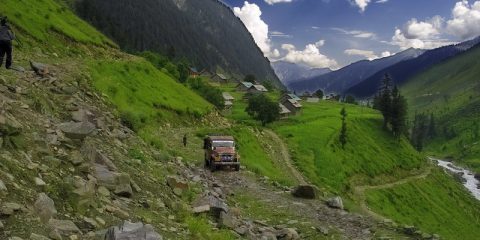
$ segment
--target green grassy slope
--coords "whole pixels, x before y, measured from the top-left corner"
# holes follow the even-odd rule
[[[480,116],[480,47],[477,47],[451,60],[432,68],[408,81],[406,85],[402,87],[402,91],[408,99],[411,116],[416,112],[421,113],[434,113],[437,119],[437,129],[438,137],[429,143],[426,150],[440,157],[444,157],[449,156],[480,172],[480,123],[478,123]]]
[[[317,104],[304,103],[304,109],[302,114],[278,123],[273,126],[274,130],[284,137],[291,148],[294,160],[298,166],[310,180],[318,185],[327,187],[335,191],[343,192],[349,189],[350,184],[374,184],[390,179],[398,178],[413,169],[422,168],[425,163],[424,158],[413,149],[405,139],[394,140],[391,134],[381,129],[381,117],[376,111],[363,107],[352,105],[345,105],[348,115],[348,143],[344,151],[341,147],[338,138],[341,126],[340,113],[341,109],[344,105],[331,102],[322,102]]]
[[[429,178],[412,182],[389,189],[367,192],[367,201],[370,207],[375,211],[391,218],[400,224],[413,225],[425,232],[441,234],[442,239],[480,239],[480,207],[478,201],[471,196],[465,189],[440,170],[436,170]]]
[[[80,19],[68,9],[66,5],[58,1],[46,0],[30,1],[32,0],[3,0],[0,6],[0,12],[9,17],[10,22],[14,22],[15,26],[19,28],[30,36],[42,42],[52,44],[52,41],[58,40],[51,32],[59,33],[66,37],[78,42],[97,45],[101,46],[106,45],[115,46],[114,43],[94,28]]]

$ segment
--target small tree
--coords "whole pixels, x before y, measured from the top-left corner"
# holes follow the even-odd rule
[[[436,125],[435,118],[433,113],[431,113],[430,118],[430,120],[428,132],[428,137],[431,139],[436,137],[437,135],[436,129]]]
[[[256,120],[261,121],[263,127],[267,124],[275,121],[280,118],[280,108],[278,104],[263,94],[259,94],[257,95],[251,95],[248,101],[248,105],[245,111]]]
[[[342,125],[340,133],[339,140],[342,146],[342,149],[344,149],[346,144],[347,144],[347,125],[346,121],[347,113],[345,108],[342,108],[341,112],[340,113],[342,117]]]
[[[315,92],[315,94],[318,98],[323,99],[324,95],[324,94],[323,90],[319,89]]]
[[[406,124],[407,118],[407,103],[404,97],[400,95],[400,93],[399,89],[395,86],[392,92],[392,97],[390,114],[390,121],[392,128],[392,132],[395,137],[400,137],[405,130],[407,123]]]
[[[256,79],[255,75],[251,74],[249,74],[245,76],[244,81],[245,82],[249,82],[254,84],[256,83]]]
[[[358,104],[355,98],[351,95],[347,95],[344,100],[345,103],[352,104]]]
[[[415,117],[413,127],[411,133],[411,142],[414,147],[419,151],[422,151],[423,149],[424,144],[428,129],[427,128],[427,120],[424,114],[416,114]]]
[[[392,96],[391,85],[392,87],[392,82],[388,74],[385,74],[380,92],[379,97],[378,104],[378,108],[381,112],[383,116],[384,120],[383,126],[386,130],[388,126],[388,124],[391,120],[391,112]]]
[[[177,65],[177,69],[179,73],[179,82],[184,83],[186,82],[189,76],[189,66],[187,62],[185,61],[180,61]]]

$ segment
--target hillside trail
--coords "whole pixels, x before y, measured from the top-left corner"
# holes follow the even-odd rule
[[[262,131],[270,136],[270,137],[280,149],[281,160],[289,170],[291,174],[299,183],[303,185],[307,184],[307,182],[304,177],[294,165],[291,158],[288,148],[285,143],[276,133],[269,129],[265,129]]]
[[[380,221],[387,219],[387,218],[379,214],[372,211],[367,205],[365,192],[369,190],[377,190],[386,189],[405,184],[409,183],[415,180],[419,180],[424,179],[429,176],[432,170],[433,166],[428,166],[425,171],[417,175],[412,176],[404,178],[394,182],[378,185],[370,186],[372,185],[356,186],[354,189],[354,195],[360,205],[362,211],[372,217]]]
[[[201,139],[195,136],[196,129],[188,127],[172,128],[165,127],[159,134],[171,140],[165,144],[168,149],[179,149],[183,154],[186,162],[194,163],[197,172],[205,173],[210,182],[222,187],[224,193],[228,194],[231,205],[240,208],[242,216],[256,220],[261,223],[286,225],[292,227],[304,229],[303,239],[374,239],[375,237],[390,236],[397,234],[371,217],[328,207],[322,198],[311,200],[296,198],[292,196],[290,188],[277,185],[270,180],[244,169],[239,172],[227,169],[221,171],[211,172],[203,167],[203,151],[201,147]],[[299,184],[309,184],[295,167],[291,159],[287,146],[277,134],[270,130],[263,130],[261,134],[266,142],[261,144],[273,145],[277,164],[283,164],[288,167],[288,172],[292,174]],[[181,146],[181,140],[184,133],[190,137],[188,147]],[[259,208],[265,209],[269,214],[254,212]]]

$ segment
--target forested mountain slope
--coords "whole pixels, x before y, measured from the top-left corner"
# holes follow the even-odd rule
[[[258,48],[249,32],[243,24],[233,13],[230,8],[216,0],[145,0],[141,1],[131,0],[78,0],[75,5],[77,11],[81,16],[119,44],[122,48],[128,51],[141,51],[148,50],[170,55],[174,55],[178,58],[186,58],[199,69],[206,68],[216,72],[217,67],[229,73],[242,75],[253,74],[261,81],[271,81],[276,87],[283,87],[272,69],[268,60]]]
[[[445,62],[435,66],[427,71],[408,80],[406,84],[402,87],[402,91],[408,99],[411,115],[424,113],[427,116],[434,115],[435,123],[435,133],[433,139],[427,140],[427,150],[432,152],[442,157],[451,157],[468,165],[478,172],[480,168],[480,89],[480,46],[477,46],[464,53]]]
[[[364,60],[353,63],[341,69],[319,76],[291,83],[287,87],[292,90],[299,92],[309,91],[312,92],[321,89],[328,93],[329,92],[335,92],[340,93],[357,84],[379,71],[385,68],[405,60],[415,58],[423,53],[425,50],[415,49],[409,49],[392,56],[371,61]]]
[[[480,38],[476,38],[459,44],[447,46],[426,51],[425,53],[418,57],[398,63],[380,71],[356,85],[347,90],[346,93],[362,98],[365,97],[370,97],[376,93],[385,74],[388,73],[393,80],[397,85],[401,85],[409,81],[409,79],[433,66],[451,58],[471,48],[480,42]]]

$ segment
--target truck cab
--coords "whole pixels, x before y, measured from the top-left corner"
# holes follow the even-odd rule
[[[231,136],[210,135],[205,137],[204,141],[205,159],[205,165],[213,171],[220,169],[223,166],[228,166],[233,167],[236,171],[240,171],[240,157],[236,150],[236,144],[235,139]]]

